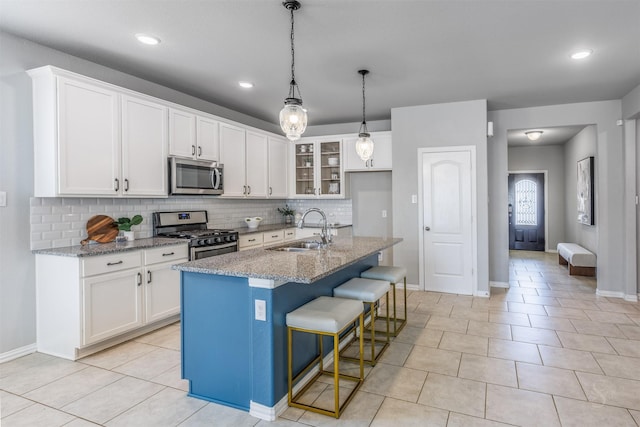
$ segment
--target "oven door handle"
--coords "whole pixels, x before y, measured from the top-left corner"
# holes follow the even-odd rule
[[[233,242],[224,244],[220,245],[204,246],[195,247],[193,248],[196,252],[200,251],[218,249],[223,249],[237,246],[238,242]]]

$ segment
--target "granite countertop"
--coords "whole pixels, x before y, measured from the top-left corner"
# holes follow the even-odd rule
[[[277,281],[304,283],[312,283],[343,268],[402,241],[400,238],[359,237],[335,237],[329,248],[304,252],[292,252],[276,251],[265,248],[260,248],[216,256],[174,265],[173,269],[189,272],[251,278],[265,279]],[[288,246],[290,242],[277,246]]]
[[[102,243],[88,244],[84,246],[79,245],[66,247],[35,250],[31,251],[35,254],[73,257],[81,257],[103,255],[134,250],[145,249],[156,247],[178,245],[182,244],[184,245],[188,243],[186,240],[172,238],[153,237],[149,238],[143,238],[134,240],[130,242],[118,243],[114,242],[108,243]]]
[[[236,228],[235,231],[237,231],[239,235],[251,234],[261,232],[268,232],[276,230],[288,229],[293,228],[297,228],[296,224],[268,224],[266,225],[261,225],[256,229],[249,229],[248,227]],[[305,223],[304,228],[322,228],[322,224],[312,223]],[[338,224],[334,225],[331,225],[331,228],[340,228],[351,227],[353,224]]]

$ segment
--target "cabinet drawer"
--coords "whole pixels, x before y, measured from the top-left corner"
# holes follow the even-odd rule
[[[141,251],[132,251],[109,255],[88,257],[82,261],[82,276],[90,276],[100,274],[109,273],[134,268],[139,268],[141,265]]]
[[[188,257],[188,245],[176,245],[174,246],[166,246],[150,249],[146,249],[144,252],[144,264],[147,265],[153,264],[161,262],[166,262],[178,260],[183,260]]]
[[[284,230],[275,230],[277,231],[272,231],[263,233],[264,238],[263,239],[265,245],[284,241]]]
[[[243,235],[239,236],[239,249],[241,250],[245,248],[260,246],[263,244],[263,233],[251,233],[253,234]]]
[[[285,240],[292,240],[296,238],[296,229],[294,228],[290,228],[292,229],[285,229],[284,232],[284,236]]]

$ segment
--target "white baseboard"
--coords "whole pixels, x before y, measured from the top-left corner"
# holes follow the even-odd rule
[[[489,283],[490,287],[503,288],[509,288],[510,286],[508,282],[502,282],[494,281],[490,281]]]
[[[486,298],[490,297],[490,292],[488,291],[480,291],[476,290],[473,294],[473,296],[478,297],[486,297]]]
[[[557,253],[557,249],[547,249],[546,252],[549,253]]]
[[[634,294],[636,295],[625,295],[624,298],[625,301],[636,302],[638,302],[638,294]]]
[[[616,298],[620,298],[624,299],[626,295],[622,292],[614,291],[607,291],[599,289],[596,289],[596,295],[599,296]]]
[[[8,362],[9,361],[33,353],[37,351],[37,347],[36,343],[34,343],[29,345],[14,349],[4,353],[0,354],[0,363]]]

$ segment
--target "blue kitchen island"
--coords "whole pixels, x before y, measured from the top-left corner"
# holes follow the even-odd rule
[[[172,267],[181,271],[181,308],[182,376],[190,382],[189,395],[247,411],[258,418],[273,420],[287,408],[286,314],[319,296],[331,296],[333,288],[377,264],[377,252],[402,241],[394,238],[352,237],[337,237],[328,248],[301,252],[288,252],[262,248],[222,255],[179,264]],[[294,340],[294,371],[301,369],[316,355],[316,339],[308,334],[302,334]]]

